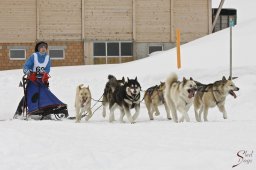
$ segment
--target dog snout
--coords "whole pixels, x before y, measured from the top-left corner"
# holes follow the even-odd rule
[[[239,88],[237,86],[235,90],[238,91],[239,91]]]
[[[83,101],[86,101],[87,99],[88,98],[84,96],[83,99]]]

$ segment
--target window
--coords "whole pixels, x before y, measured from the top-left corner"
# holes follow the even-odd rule
[[[235,9],[221,9],[221,10],[220,14],[218,18],[215,26],[213,32],[217,32],[218,31],[229,27],[230,25],[231,20],[235,26],[237,23],[237,10]],[[217,8],[213,8],[212,11],[212,21],[214,21],[216,16],[218,8],[217,10]]]
[[[132,56],[133,54],[133,52],[132,43],[126,42],[122,42],[121,45],[121,56]]]
[[[9,52],[10,59],[17,60],[21,60],[26,59],[26,50],[24,49],[10,49]]]
[[[49,49],[49,55],[51,58],[52,59],[64,59],[65,57],[65,47],[63,46],[50,46]]]
[[[94,56],[106,56],[106,43],[94,43]]]
[[[110,42],[112,43],[107,43],[107,56],[119,56],[119,43],[118,42],[116,43],[117,42],[114,43]]]
[[[95,42],[93,48],[94,46],[93,52],[94,50],[94,56],[97,57],[102,57],[109,56],[113,57],[128,56],[132,56],[133,54],[132,42]]]
[[[150,54],[157,51],[162,51],[163,49],[163,47],[161,46],[149,46],[149,54]]]

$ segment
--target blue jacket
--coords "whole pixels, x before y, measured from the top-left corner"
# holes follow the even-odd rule
[[[26,74],[29,72],[32,72],[34,65],[34,55],[33,53],[25,63],[23,67],[23,71],[25,75]],[[49,54],[45,53],[44,55],[42,55],[38,52],[36,52],[38,57],[38,61],[39,63],[43,63],[45,59],[45,57]],[[49,73],[50,71],[51,64],[51,60],[49,58],[49,60],[46,67],[44,68],[44,72]],[[38,77],[41,77],[41,75],[38,75]]]

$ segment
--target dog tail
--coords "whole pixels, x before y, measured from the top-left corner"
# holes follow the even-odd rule
[[[112,75],[108,75],[108,77],[109,81],[111,79],[116,79],[116,77]]]
[[[109,79],[108,83],[110,88],[111,88],[112,93],[113,93],[118,85],[118,82],[115,76],[111,75],[108,75],[108,79]]]
[[[166,87],[166,95],[167,93],[170,94],[170,89],[173,83],[177,81],[178,79],[178,78],[177,74],[173,73],[171,74],[170,74],[165,83]]]
[[[165,90],[165,94],[166,100],[167,98],[167,104],[171,102],[168,102],[168,101],[172,100],[170,98],[170,89],[173,83],[177,81],[178,79],[178,78],[177,74],[173,73],[171,74],[170,74],[165,83],[166,87]]]

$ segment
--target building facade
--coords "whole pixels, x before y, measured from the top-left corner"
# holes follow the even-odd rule
[[[49,45],[49,53],[52,59],[52,66],[59,66],[116,63],[121,63],[147,57],[149,53],[156,51],[169,49],[175,47],[176,29],[181,30],[181,42],[185,43],[196,39],[211,33],[212,17],[211,0],[106,0],[6,0],[2,0],[0,4],[0,70],[13,69],[21,68],[25,61],[33,52],[36,42],[41,41],[46,41]]]

